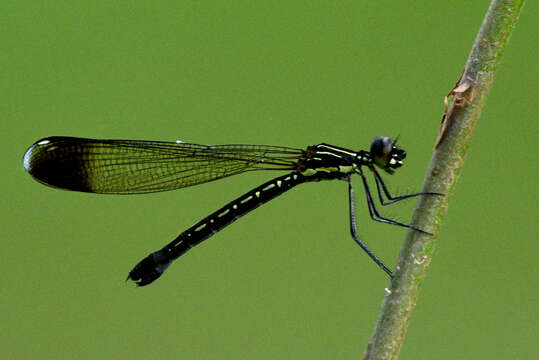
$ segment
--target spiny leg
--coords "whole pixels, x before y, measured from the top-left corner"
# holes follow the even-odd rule
[[[375,263],[382,269],[392,278],[393,276],[392,271],[371,251],[368,248],[359,238],[357,234],[357,231],[355,215],[355,210],[354,195],[352,183],[350,176],[347,177],[349,192],[349,205],[350,227],[350,231],[353,238],[356,242]]]
[[[374,167],[370,169],[374,174],[377,190],[378,195],[381,205],[385,206],[405,199],[422,195],[434,195],[443,196],[444,194],[432,192],[422,192],[393,197],[390,194],[388,189],[383,180],[379,174]],[[385,201],[382,192],[382,190],[386,197],[387,197],[388,201]]]
[[[362,179],[367,200],[368,207],[371,218],[375,221],[388,224],[395,225],[408,228],[427,234],[432,235],[432,234],[428,232],[409,224],[405,224],[392,219],[389,219],[381,216],[376,208],[365,176],[360,168],[354,170],[360,175]]]

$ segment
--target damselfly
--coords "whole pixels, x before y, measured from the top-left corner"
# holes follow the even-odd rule
[[[402,196],[391,196],[376,167],[390,174],[402,165],[407,153],[388,137],[376,137],[372,143],[369,151],[362,150],[356,151],[323,143],[302,149],[276,146],[256,145],[219,145],[211,146],[178,142],[141,141],[129,140],[99,140],[70,137],[48,137],[34,143],[25,153],[23,159],[24,168],[37,180],[52,187],[76,191],[106,194],[133,194],[165,191],[199,184],[250,171],[261,170],[285,170],[290,172],[260,185],[207,216],[179,235],[162,249],[152,253],[137,264],[129,273],[128,278],[140,286],[149,284],[161,276],[172,262],[193,247],[211,236],[242,216],[301,183],[334,179],[348,181],[350,230],[353,238],[372,260],[391,277],[393,272],[359,239],[356,228],[354,196],[351,178],[351,174],[359,174],[362,180],[370,216],[374,221],[405,227],[424,233],[429,233],[412,225],[406,224],[381,216],[376,207],[363,170],[368,168],[373,174],[381,205],[388,205],[404,199],[420,195],[441,195],[436,193],[427,192],[410,194]]]

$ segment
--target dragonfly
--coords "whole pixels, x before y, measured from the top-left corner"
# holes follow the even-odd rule
[[[276,170],[288,172],[256,187],[207,216],[183,232],[161,249],[150,254],[143,259],[130,271],[126,280],[131,280],[138,286],[148,285],[160,277],[174,260],[244,215],[302,183],[336,180],[346,181],[348,185],[348,206],[351,237],[376,264],[392,278],[394,273],[366,245],[359,237],[356,224],[354,192],[351,176],[357,174],[361,178],[371,219],[378,222],[404,227],[426,234],[430,233],[410,224],[406,224],[380,215],[366,177],[365,169],[373,175],[379,202],[384,206],[406,199],[422,195],[443,195],[435,192],[421,192],[392,197],[378,170],[391,174],[401,167],[407,151],[397,146],[397,141],[385,136],[376,137],[371,143],[369,151],[363,150],[356,151],[324,143],[308,146],[304,149],[278,146],[233,144],[223,145],[204,145],[191,143],[137,140],[101,140],[75,137],[55,136],[41,139],[30,146],[23,156],[23,166],[32,177],[43,184],[56,188],[74,191],[103,194],[136,194],[166,191],[200,184],[251,171]]]

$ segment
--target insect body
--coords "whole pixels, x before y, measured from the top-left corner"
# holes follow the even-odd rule
[[[129,273],[128,277],[141,287],[157,280],[172,262],[191,248],[208,238],[242,216],[301,183],[335,179],[347,181],[349,192],[350,227],[353,238],[376,264],[392,277],[392,271],[366,247],[357,235],[354,211],[354,200],[351,174],[359,174],[363,183],[370,215],[376,221],[405,227],[426,233],[421,229],[380,216],[377,210],[363,170],[367,169],[373,173],[380,201],[383,206],[418,195],[431,195],[437,193],[416,193],[392,198],[377,169],[391,174],[403,164],[407,153],[388,137],[376,137],[372,143],[369,151],[355,151],[323,143],[302,149],[276,146],[256,145],[219,145],[211,146],[178,142],[139,141],[133,140],[99,140],[70,137],[49,137],[36,142],[24,153],[23,166],[36,180],[53,187],[76,191],[106,194],[132,194],[164,191],[191,186],[250,171],[261,170],[283,170],[288,172],[253,189],[209,215],[179,235],[162,249],[152,253],[137,264]]]

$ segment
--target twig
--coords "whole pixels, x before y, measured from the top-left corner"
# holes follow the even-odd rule
[[[405,241],[398,259],[394,278],[382,305],[375,329],[362,359],[397,359],[404,340],[409,321],[427,268],[432,258],[435,242],[440,230],[441,220],[446,214],[448,203],[463,165],[464,159],[471,142],[473,131],[484,105],[493,81],[494,75],[523,6],[525,0],[492,0],[469,56],[463,73],[455,86],[446,97],[446,107],[435,149],[424,182],[422,191],[445,193],[445,197],[433,196],[425,196],[419,200],[412,219],[412,224],[433,233],[433,237],[414,231],[408,231]]]

